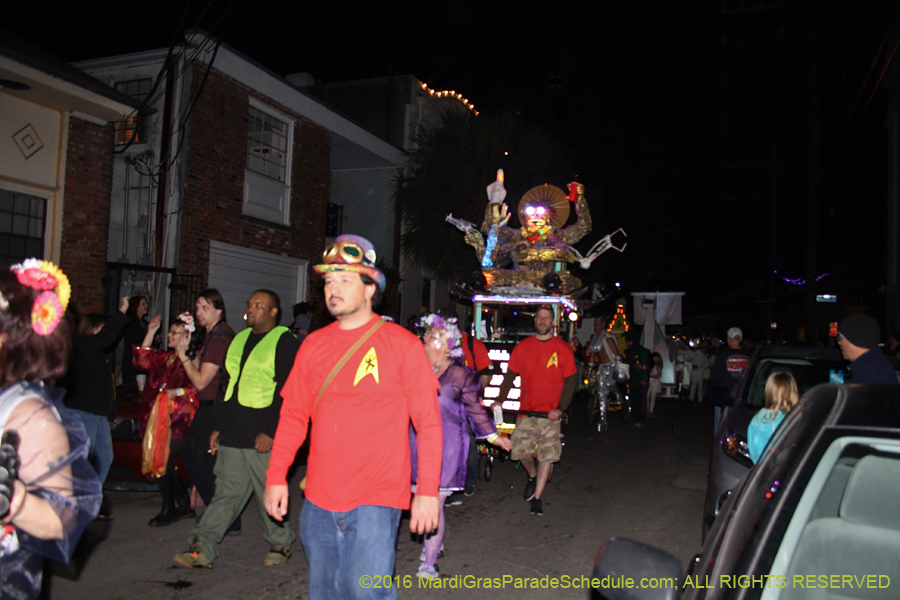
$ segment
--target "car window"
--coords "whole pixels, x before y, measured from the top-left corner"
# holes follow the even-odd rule
[[[811,359],[777,358],[762,358],[753,373],[746,398],[746,404],[754,408],[762,408],[765,404],[764,392],[766,383],[770,375],[777,372],[784,372],[792,374],[797,382],[800,396],[816,385],[824,383],[840,383],[834,379],[843,379],[846,375],[844,362],[840,361]]]
[[[900,439],[861,435],[847,435],[830,440],[792,513],[780,516],[778,520],[787,522],[783,537],[777,541],[777,550],[769,573],[772,584],[764,589],[762,598],[766,600],[784,600],[820,594],[859,598],[893,598],[887,576],[896,573],[900,551]]]

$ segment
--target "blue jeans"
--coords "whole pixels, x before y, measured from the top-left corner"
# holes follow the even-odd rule
[[[110,425],[107,417],[78,410],[73,410],[82,421],[90,443],[89,459],[92,465],[97,472],[102,486],[105,481],[113,460],[113,450]]]
[[[309,600],[338,599],[397,599],[397,591],[391,580],[395,564],[395,550],[401,509],[363,504],[348,512],[333,512],[322,509],[306,499],[300,517],[300,535],[309,566]]]

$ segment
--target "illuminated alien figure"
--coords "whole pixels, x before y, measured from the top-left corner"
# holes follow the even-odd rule
[[[575,182],[569,184],[569,196],[556,186],[546,185],[538,186],[525,193],[519,202],[518,211],[521,229],[506,226],[511,216],[505,203],[506,191],[503,185],[503,172],[499,170],[497,179],[487,187],[488,203],[481,229],[466,228],[466,242],[476,249],[483,271],[491,287],[546,287],[545,277],[552,272],[559,276],[559,288],[554,290],[567,295],[582,285],[578,279],[566,271],[557,271],[556,264],[563,262],[577,262],[584,268],[588,268],[593,260],[608,249],[624,250],[613,246],[609,235],[597,242],[586,257],[571,247],[591,231],[592,221],[583,186]],[[570,216],[570,203],[575,204],[576,222],[568,227],[563,227]],[[450,215],[447,220],[459,225]]]

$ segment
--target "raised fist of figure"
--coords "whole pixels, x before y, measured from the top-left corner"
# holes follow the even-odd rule
[[[509,212],[508,207],[505,203],[500,205],[495,205],[491,207],[492,224],[502,226],[506,225],[509,221],[511,216]]]

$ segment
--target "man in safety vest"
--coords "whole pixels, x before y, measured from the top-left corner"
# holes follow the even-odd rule
[[[210,452],[218,455],[215,467],[216,491],[201,521],[189,536],[190,551],[173,557],[173,563],[180,567],[210,569],[219,552],[218,547],[230,525],[246,506],[251,494],[255,494],[261,515],[265,515],[263,495],[270,454],[282,404],[281,390],[292,368],[300,344],[288,328],[279,325],[281,309],[279,296],[270,290],[257,290],[249,298],[245,315],[248,328],[236,335],[228,348],[224,365],[228,376],[222,401],[216,407],[216,427],[210,437]],[[263,564],[268,567],[284,564],[289,558],[296,535],[286,523],[261,518],[263,533],[271,548]]]

